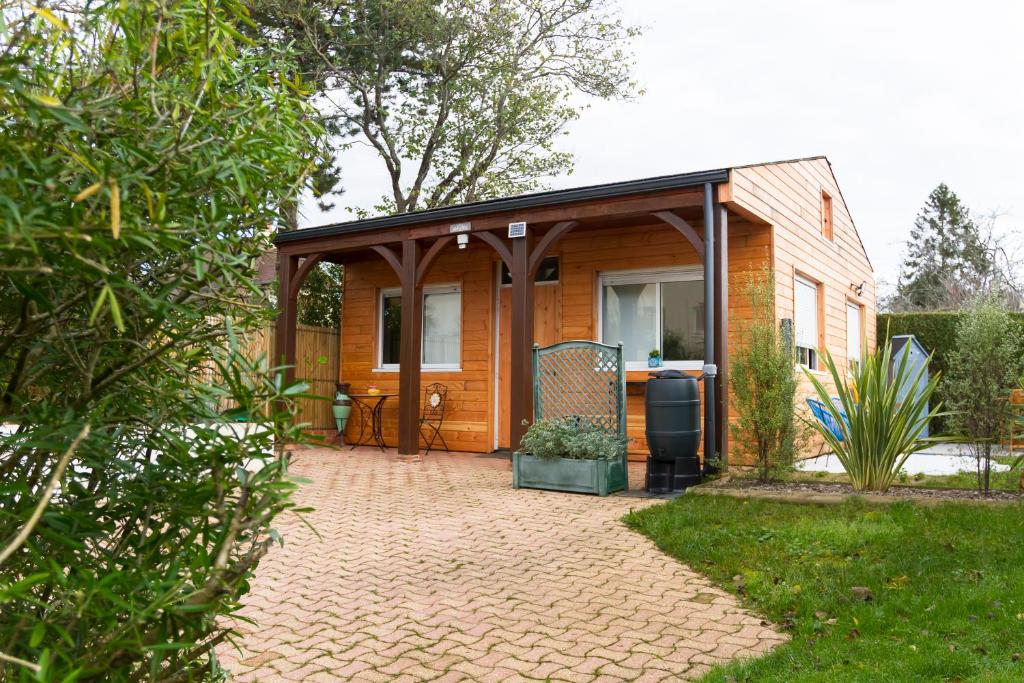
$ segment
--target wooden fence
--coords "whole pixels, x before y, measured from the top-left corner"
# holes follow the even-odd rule
[[[300,401],[301,421],[310,423],[310,429],[335,429],[335,423],[332,411],[333,399],[340,372],[339,358],[340,346],[339,331],[336,329],[301,325],[297,326],[296,345],[296,377],[310,384],[309,393],[330,400],[312,400],[304,399]],[[270,339],[274,337],[271,330]]]
[[[310,385],[309,394],[326,398],[330,400],[299,399],[300,414],[299,421],[309,423],[309,428],[318,430],[335,429],[335,424],[331,407],[339,374],[339,332],[335,329],[298,324],[296,336],[296,378]],[[264,354],[273,362],[275,358],[273,351],[275,339],[275,325],[245,334],[242,351],[246,357],[252,359]]]

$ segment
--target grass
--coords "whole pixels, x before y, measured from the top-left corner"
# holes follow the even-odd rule
[[[903,503],[880,507],[851,502],[841,506],[816,506],[716,497],[684,496],[671,503],[636,511],[625,518],[628,525],[652,538],[660,548],[740,596],[746,605],[782,625],[792,636],[792,641],[757,660],[740,660],[709,672],[704,681],[887,681],[1024,681],[1024,506],[992,508],[951,504],[932,508]],[[865,602],[850,591],[854,587],[870,588],[874,599]]]

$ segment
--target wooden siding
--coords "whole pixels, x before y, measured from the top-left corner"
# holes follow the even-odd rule
[[[506,333],[494,338],[496,308],[500,300],[496,293],[497,256],[488,246],[475,244],[462,251],[452,247],[441,254],[424,284],[461,284],[463,313],[461,371],[424,371],[421,380],[423,386],[437,380],[449,386],[450,411],[442,431],[452,449],[480,452],[492,450],[497,429],[508,430],[504,404],[508,388],[504,387],[495,411],[495,364],[507,365],[508,350]],[[535,332],[539,343],[598,338],[598,278],[601,272],[640,269],[654,269],[701,263],[693,249],[676,230],[653,219],[651,224],[618,228],[586,229],[581,227],[567,235],[553,253],[561,258],[559,284],[538,285],[535,306]],[[358,392],[373,384],[385,391],[397,390],[398,372],[374,372],[378,355],[378,291],[396,286],[397,278],[384,260],[355,262],[345,268],[345,302],[341,340],[341,376]],[[733,216],[729,226],[729,275],[731,292],[741,291],[750,271],[764,268],[770,259],[770,235],[767,228]],[[647,454],[642,387],[635,385],[627,406],[631,457],[642,458]],[[397,402],[389,402],[384,411],[383,430],[390,446],[397,438]],[[749,315],[738,296],[730,302],[730,337],[743,317]],[[648,371],[630,371],[629,380],[645,381]],[[349,426],[348,438],[354,437],[358,426],[353,419]]]
[[[862,306],[862,330],[868,350],[874,350],[876,301],[874,273],[827,159],[823,157],[732,169],[729,195],[739,210],[748,212],[771,224],[773,261],[777,281],[776,314],[779,319],[794,318],[795,277],[799,275],[819,284],[819,311],[822,343],[840,367],[847,367],[847,322],[846,309],[848,302]],[[833,239],[827,239],[822,230],[822,192],[831,196]],[[811,383],[804,377],[799,388],[801,399],[813,393]],[[818,371],[817,376],[829,386],[834,386],[825,372]],[[811,442],[804,455],[817,452],[818,442]],[[864,282],[863,292],[858,295],[854,288]]]

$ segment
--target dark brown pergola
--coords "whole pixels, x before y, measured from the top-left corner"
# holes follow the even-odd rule
[[[706,310],[705,331],[705,371],[712,380],[705,383],[705,453],[727,452],[727,340],[728,318],[727,208],[719,201],[718,185],[729,182],[727,169],[556,191],[279,233],[274,241],[278,249],[279,305],[276,345],[279,361],[288,367],[286,377],[293,381],[296,349],[296,301],[301,284],[313,266],[323,260],[340,263],[374,253],[390,264],[399,279],[402,293],[399,386],[399,454],[418,455],[423,282],[437,256],[463,232],[490,245],[507,266],[512,278],[509,406],[512,443],[517,445],[526,429],[522,424],[532,416],[533,381],[530,355],[533,347],[534,277],[543,259],[570,230],[611,220],[653,216],[675,228],[700,257],[704,272]],[[706,229],[703,237],[680,213],[697,210]],[[510,239],[501,235],[511,222],[526,222],[525,235]]]

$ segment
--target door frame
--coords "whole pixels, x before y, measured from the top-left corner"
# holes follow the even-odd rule
[[[501,449],[500,444],[501,433],[500,428],[500,418],[502,402],[500,378],[502,349],[501,348],[501,298],[503,289],[511,291],[511,286],[502,284],[501,280],[503,263],[499,258],[494,265],[494,272],[495,294],[493,302],[494,308],[494,359],[493,380],[494,388],[493,432],[492,449],[496,451]],[[534,287],[554,286],[561,287],[563,280],[561,253],[547,254],[559,259],[558,279],[538,282],[534,281]],[[559,314],[559,340],[561,337],[561,314]],[[510,442],[509,450],[515,450]]]

